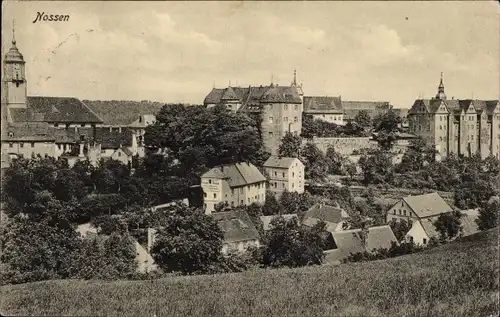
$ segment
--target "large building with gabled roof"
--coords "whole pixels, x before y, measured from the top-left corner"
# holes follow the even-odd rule
[[[407,238],[417,244],[426,245],[430,239],[437,236],[437,233],[434,226],[434,223],[441,214],[449,213],[453,211],[452,207],[437,193],[430,193],[426,194],[404,197],[393,206],[387,213],[387,221],[389,222],[393,220],[398,221],[404,220],[405,221],[411,223],[411,228],[407,234]]]
[[[237,163],[235,164],[221,165],[213,168],[201,176],[201,187],[203,191],[204,210],[206,214],[210,214],[215,211],[215,206],[223,201],[231,207],[244,206],[254,203],[262,204],[265,202],[266,186],[266,179],[254,164],[248,163]]]
[[[408,113],[409,132],[425,137],[429,143],[434,144],[436,149],[443,158],[451,153],[469,156],[480,154],[482,158],[492,155],[500,160],[500,101],[496,100],[448,99],[446,95],[442,77],[435,98],[427,99],[417,99]]]
[[[247,113],[252,116],[260,116],[261,125],[260,129],[264,147],[273,154],[276,154],[281,140],[287,131],[299,135],[301,134],[302,124],[303,100],[303,94],[301,85],[298,85],[296,79],[296,73],[294,73],[294,79],[290,85],[283,86],[272,83],[268,86],[246,87],[241,87],[213,88],[204,100],[204,105],[208,108],[221,105],[233,111],[239,111]]]

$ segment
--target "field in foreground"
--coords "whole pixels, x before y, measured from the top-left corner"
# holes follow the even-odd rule
[[[413,316],[497,316],[499,308],[498,291],[498,234],[496,229],[475,236],[418,254],[380,261],[327,266],[308,267],[299,269],[259,270],[241,273],[209,276],[180,277],[150,281],[119,281],[113,282],[91,281],[51,281],[1,287],[1,315],[102,316],[106,315],[149,316],[186,316],[190,315],[211,316]]]

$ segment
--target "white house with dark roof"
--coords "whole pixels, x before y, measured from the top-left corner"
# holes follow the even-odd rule
[[[305,96],[303,100],[304,100],[304,114],[311,116],[314,120],[320,120],[341,125],[345,124],[344,117],[344,112],[342,106],[341,97],[315,96]]]
[[[266,186],[266,179],[258,169],[252,163],[237,163],[235,164],[218,166],[213,168],[201,176],[201,186],[203,190],[204,209],[206,214],[210,214],[215,210],[215,206],[221,202],[226,202],[232,207],[248,205],[255,203],[263,204],[265,202]]]
[[[304,164],[297,158],[271,156],[263,165],[265,171],[269,179],[269,190],[280,196],[283,191],[303,193],[305,183],[304,174]]]
[[[394,205],[387,213],[387,220],[388,222],[394,219],[397,221],[404,220],[412,224],[411,228],[406,235],[407,238],[417,244],[426,245],[432,237],[436,237],[437,233],[433,224],[441,214],[449,213],[453,211],[452,207],[442,198],[437,193],[426,194],[413,196],[408,196],[403,198]]]
[[[224,234],[222,253],[225,254],[235,252],[245,252],[250,247],[260,247],[260,235],[251,220],[247,212],[243,210],[231,210],[233,211],[220,212],[211,214]]]

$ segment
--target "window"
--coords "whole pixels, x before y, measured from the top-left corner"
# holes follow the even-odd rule
[[[288,117],[284,117],[284,122],[288,122]]]
[[[247,198],[248,203],[250,203],[250,198]]]
[[[234,195],[234,189],[231,189],[231,195]]]
[[[294,107],[294,111],[295,109],[297,112],[298,108],[298,105],[295,105]]]
[[[284,106],[284,110],[288,110],[288,106],[286,103]]]
[[[212,180],[208,180],[208,183],[211,184],[212,182]]]
[[[121,157],[121,152],[118,152],[118,156]]]
[[[54,127],[58,127],[59,124],[58,123],[54,123]]]
[[[205,191],[204,193],[204,197],[206,198],[207,197],[207,193]]]
[[[9,137],[13,137],[14,135],[14,133],[13,132],[9,132],[8,135]]]
[[[294,188],[294,183],[292,181],[292,188]]]
[[[234,207],[234,201],[231,201],[231,207]]]
[[[282,186],[282,188],[285,188],[285,183],[283,181]]]
[[[243,187],[240,188],[240,192],[242,195],[243,191]]]
[[[13,147],[13,143],[11,142],[9,142],[9,147],[12,148]]]
[[[215,192],[213,195],[213,198],[217,198],[217,194]]]
[[[35,147],[35,143],[33,142],[31,142],[31,147],[34,148]],[[60,146],[59,147],[60,149]]]
[[[282,176],[283,177],[285,177],[285,173],[283,171]]]
[[[269,123],[273,123],[274,119],[271,115],[269,118]]]
[[[294,177],[294,172],[292,172],[292,177]]]
[[[277,188],[277,182],[274,183],[275,188]]]
[[[406,210],[403,210],[403,215],[406,216]]]
[[[269,134],[269,136],[273,136],[273,132],[270,131]]]
[[[474,140],[474,135],[472,135],[471,138],[471,140]]]
[[[294,117],[294,121],[295,123],[298,122],[298,117]]]
[[[23,148],[24,146],[24,142],[20,142],[20,147]]]
[[[423,243],[424,245],[427,244],[427,239],[425,238],[423,238]]]
[[[85,127],[85,123],[83,123],[82,122],[81,127]]]
[[[442,130],[442,127],[443,126],[439,125],[439,129]]]
[[[277,172],[274,172],[274,175],[277,176]]]
[[[240,205],[243,205],[244,203],[244,201],[242,199],[240,202]]]

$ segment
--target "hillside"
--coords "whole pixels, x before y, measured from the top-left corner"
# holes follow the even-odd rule
[[[2,287],[1,313],[5,315],[72,315],[87,316],[91,315],[184,316],[190,315],[209,316],[316,316],[322,315],[337,316],[389,316],[495,316],[498,311],[498,234],[496,230],[490,230],[447,245],[417,254],[381,261],[291,269],[250,271],[243,273],[211,276],[180,277],[150,281],[120,281],[114,282],[92,281],[52,281]]]

